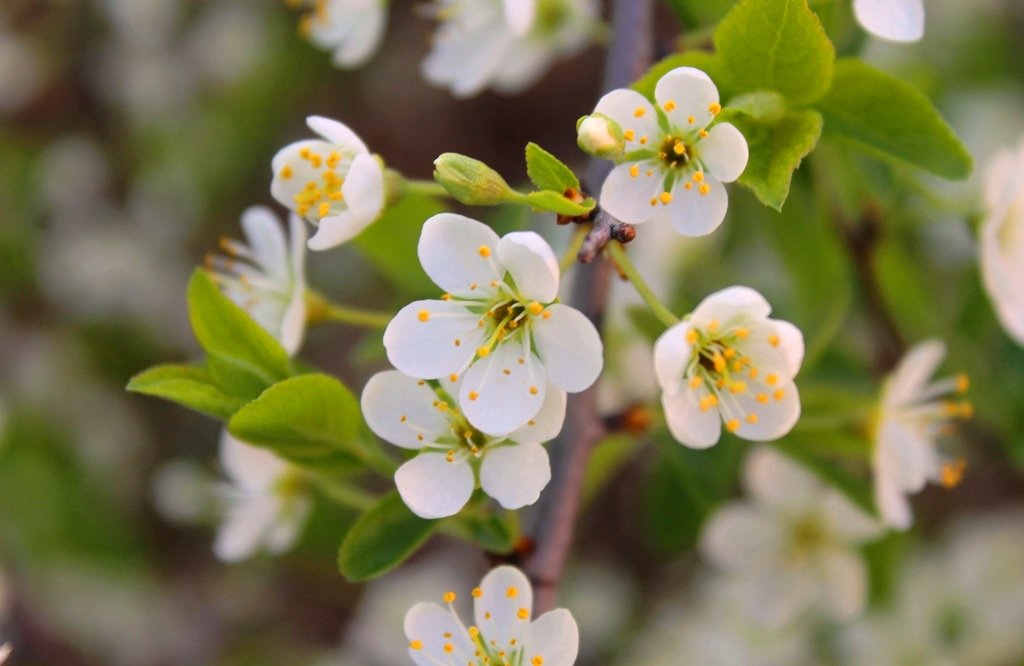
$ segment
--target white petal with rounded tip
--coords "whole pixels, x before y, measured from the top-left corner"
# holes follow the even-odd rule
[[[697,186],[687,190],[682,182],[676,184],[672,192],[673,199],[667,208],[672,226],[682,235],[692,237],[708,235],[717,229],[724,220],[728,207],[728,195],[724,185],[708,175],[704,183],[710,188],[706,194],[701,194]]]
[[[362,218],[358,218],[349,211],[345,210],[321,219],[317,225],[317,229],[307,243],[308,248],[314,251],[322,251],[331,249],[352,239],[364,230],[373,221]]]
[[[495,292],[490,282],[504,278],[504,268],[498,261],[496,252],[500,240],[497,234],[486,225],[465,216],[449,213],[441,213],[429,218],[423,225],[418,246],[418,256],[427,275],[440,287],[453,295],[468,298],[480,298]],[[487,248],[482,255],[481,248]]]
[[[334,51],[332,59],[336,66],[343,68],[357,68],[367,63],[377,52],[383,39],[387,23],[387,13],[379,4],[372,9],[363,13],[357,24],[344,41],[340,43]]]
[[[530,614],[533,606],[533,593],[529,582],[521,571],[511,566],[501,566],[492,570],[485,576],[480,585],[481,595],[474,600],[474,617],[476,625],[489,641],[495,640],[499,649],[507,649],[514,638],[517,645],[521,645],[528,634]],[[528,611],[525,619],[518,617],[519,611],[524,608]]]
[[[803,466],[771,448],[760,445],[749,454],[744,464],[743,482],[746,490],[751,496],[763,504],[780,507],[790,511],[811,510],[820,502],[825,491],[823,483]]]
[[[858,544],[874,540],[884,534],[884,527],[879,521],[866,513],[840,493],[836,492],[830,492],[820,505],[825,522],[836,535],[844,541],[851,544]]]
[[[414,377],[426,379],[435,379],[462,372],[474,356],[476,350],[484,340],[485,330],[477,324],[481,318],[454,301],[423,300],[411,303],[398,312],[384,332],[383,341],[389,361],[400,371]],[[420,321],[422,312],[427,312],[428,321]]]
[[[305,257],[307,232],[305,222],[295,214],[289,216],[290,267],[292,286],[292,297],[286,309],[281,326],[280,338],[282,345],[290,356],[296,354],[303,342],[306,326],[307,311],[306,296]]]
[[[261,269],[274,281],[284,283],[290,280],[288,244],[281,227],[281,222],[275,213],[266,206],[252,206],[244,211],[241,217],[241,224],[252,254]]]
[[[983,282],[999,321],[1010,337],[1024,346],[1024,278],[1019,267],[1024,266],[1024,240],[1017,249],[1005,246],[1004,240],[1008,238],[1012,241],[1014,235],[1024,239],[1024,219],[1011,212],[991,217],[982,224],[980,246],[980,264]]]
[[[824,555],[822,562],[822,582],[821,593],[825,608],[832,618],[839,621],[849,621],[860,615],[866,607],[868,586],[867,572],[861,558],[847,550],[833,549]]]
[[[527,443],[500,447],[487,451],[480,469],[480,483],[483,490],[506,509],[515,510],[535,503],[550,480],[551,474],[548,454],[544,447],[536,443]]]
[[[320,116],[309,116],[306,120],[308,127],[330,143],[339,146],[353,149],[360,153],[369,153],[368,149],[364,142],[347,125],[332,119]]]
[[[734,319],[745,317],[759,319],[767,317],[771,311],[771,306],[761,294],[753,289],[743,286],[733,286],[713,293],[704,298],[693,312],[691,320],[697,323],[706,324],[713,320],[718,320],[721,325],[725,325]]]
[[[657,340],[654,347],[654,367],[656,376],[661,389],[667,393],[674,395],[683,390],[685,378],[685,371],[690,362],[692,355],[692,346],[686,339],[691,327],[690,323],[684,321],[666,330]]]
[[[481,431],[493,435],[505,435],[523,426],[537,415],[543,403],[548,385],[543,365],[520,341],[521,335],[516,339],[502,342],[486,357],[476,360],[464,375],[459,395],[459,404],[468,421]]]
[[[741,132],[733,125],[729,123],[720,123],[710,129],[708,135],[698,143],[699,158],[704,164],[709,174],[719,181],[725,183],[735,181],[743,172],[747,164],[749,155],[747,142]]]
[[[900,42],[912,42],[921,39],[924,33],[924,9],[923,0],[854,0],[854,13],[859,23],[869,32],[883,39]]]
[[[699,407],[699,399],[707,394],[707,390],[702,387],[696,390],[688,388],[674,395],[663,393],[662,404],[669,429],[674,438],[681,443],[691,448],[700,449],[709,448],[718,442],[721,432],[721,417],[716,407],[702,412]]]
[[[565,419],[567,398],[566,392],[550,384],[547,389],[543,403],[537,414],[522,427],[508,435],[509,440],[521,443],[541,443],[549,441],[555,438],[561,430]]]
[[[691,67],[679,67],[665,74],[656,84],[655,97],[659,105],[663,108],[667,102],[672,101],[675,105],[674,109],[666,112],[672,124],[683,130],[698,130],[706,127],[714,117],[709,108],[713,104],[717,104],[719,100],[718,90],[706,73]],[[693,122],[689,122],[692,116]]]
[[[618,89],[605,94],[599,101],[595,108],[594,112],[603,114],[615,120],[625,132],[631,130],[635,133],[632,141],[626,140],[627,152],[640,147],[639,139],[643,136],[648,136],[649,140],[648,144],[659,141],[662,134],[657,123],[657,115],[649,100],[641,94],[635,91],[626,89]],[[642,115],[638,117],[636,113],[638,109],[643,109]]]
[[[769,569],[784,547],[782,534],[776,518],[757,507],[746,502],[733,501],[720,508],[712,514],[704,528],[700,538],[700,548],[702,555],[718,568],[727,572],[753,571]]]
[[[270,489],[288,469],[288,464],[269,451],[248,444],[234,437],[225,428],[221,434],[219,445],[219,461],[226,475],[238,486],[249,491],[262,491]]]
[[[577,392],[584,390],[595,382],[603,367],[603,345],[596,329],[587,317],[574,308],[556,303],[547,308],[544,316],[535,317],[532,324],[533,333],[537,354],[543,364],[548,378],[553,384],[566,391]]]
[[[407,612],[404,622],[404,631],[409,642],[418,641],[422,643],[422,648],[418,650],[410,648],[409,655],[417,666],[436,666],[440,664],[450,664],[452,659],[456,657],[460,659],[460,663],[472,662],[475,648],[466,631],[451,611],[433,603],[422,602],[415,605]],[[445,645],[451,645],[452,653],[445,651]]]
[[[558,262],[550,246],[544,239],[534,232],[512,232],[501,238],[497,247],[497,255],[500,262],[512,277],[520,294],[526,299],[547,303],[553,301],[557,296],[560,278]]]
[[[936,339],[930,339],[917,344],[906,353],[888,379],[883,394],[883,405],[890,407],[911,404],[926,387],[945,357],[946,351],[944,343]]]
[[[769,319],[768,323],[773,327],[780,340],[778,347],[783,351],[786,361],[787,376],[791,378],[798,374],[803,360],[805,349],[802,331],[790,322],[782,320]]]
[[[791,383],[775,390],[782,391],[780,399],[776,399],[773,391],[770,402],[763,404],[757,401],[754,394],[748,391],[737,395],[727,394],[722,397],[722,404],[737,405],[739,414],[732,414],[725,407],[721,408],[726,418],[737,418],[740,424],[739,429],[733,433],[742,438],[753,441],[771,441],[779,439],[791,431],[801,415],[801,405],[797,386]],[[752,423],[746,419],[751,414],[756,414],[756,422]]]
[[[234,562],[242,560],[255,554],[262,544],[263,539],[276,520],[280,509],[280,500],[272,495],[255,495],[236,498],[230,505],[214,540],[214,552],[217,558],[223,561]]]
[[[435,442],[442,436],[448,434],[450,428],[449,419],[432,404],[439,398],[428,384],[397,371],[386,371],[375,374],[367,383],[361,395],[361,409],[368,425],[375,434],[391,443],[405,448],[418,449]]]
[[[395,474],[395,483],[403,500],[411,511],[422,518],[429,519],[441,518],[454,515],[467,503],[474,489],[474,476],[470,465],[463,459],[457,458],[451,462],[447,460],[445,452],[420,454],[403,464]]]
[[[372,155],[362,154],[355,157],[346,175],[341,190],[349,210],[353,215],[369,223],[376,219],[382,211],[384,206],[384,187],[383,170],[379,162]]]
[[[536,13],[536,0],[503,0],[502,3],[505,19],[509,27],[514,34],[520,36],[525,35],[530,29],[534,21]]]
[[[524,664],[530,664],[539,656],[544,666],[573,666],[577,660],[579,645],[579,632],[577,624],[570,611],[560,608],[545,613],[530,625],[529,637],[525,650]]]
[[[650,200],[655,199],[662,193],[664,183],[660,169],[647,167],[642,163],[624,163],[615,167],[604,181],[600,196],[600,204],[603,209],[619,220],[633,224],[640,224],[652,218],[662,204],[658,200],[654,206]],[[639,170],[639,175],[634,178],[631,172],[635,165]],[[648,171],[653,171],[652,175],[648,176]]]

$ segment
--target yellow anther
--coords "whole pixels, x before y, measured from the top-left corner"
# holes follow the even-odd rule
[[[780,338],[777,334],[773,334],[768,337],[768,341],[771,346],[776,347],[780,344]]]
[[[478,587],[473,589],[471,593],[473,597],[478,599],[482,597],[484,593],[482,589]]]
[[[445,643],[443,646],[443,650],[447,653],[452,653],[454,650],[454,646],[450,643]]]
[[[450,463],[454,462],[455,458],[455,453],[457,453],[453,450],[449,450],[446,454],[446,461]]]
[[[400,421],[401,423],[405,423],[407,420],[407,416],[405,415],[401,415],[400,417]]]
[[[716,352],[712,358],[712,361],[715,371],[721,373],[726,367],[726,362],[723,356],[717,352]]]
[[[623,134],[625,140],[629,141],[633,141],[635,137],[635,134],[634,130],[626,130]]]
[[[709,134],[708,130],[703,129],[699,131],[699,135],[701,139],[706,138]]]
[[[703,171],[695,171],[692,176],[693,180],[698,183],[702,183],[705,178]]]
[[[734,418],[727,421],[726,426],[727,430],[731,433],[733,433],[737,431],[741,425],[739,420]]]
[[[730,360],[735,357],[736,353],[735,349],[730,347],[726,349],[723,353],[723,355],[726,359]]]
[[[308,215],[310,206],[303,204],[297,207],[297,212],[299,216],[304,217]]]
[[[665,205],[669,204],[672,200],[672,195],[668,192],[664,192],[659,195],[660,202]]]
[[[478,399],[479,395],[479,393],[475,391],[470,391],[469,390],[468,397],[470,401],[474,401]]]
[[[943,465],[941,469],[941,485],[948,490],[954,488],[960,484],[962,480],[966,466],[966,460],[962,458]]]
[[[693,115],[689,115],[687,119],[688,124],[691,124],[695,123],[696,120],[694,116]]]
[[[722,108],[720,104],[716,102],[709,105],[707,110],[713,115],[718,115],[721,111]]]
[[[699,404],[699,408],[701,412],[705,412],[709,411],[712,406],[711,396],[705,396],[700,399]]]
[[[330,213],[330,205],[328,202],[324,202],[319,205],[318,210],[318,215],[322,218],[328,216]]]
[[[340,162],[341,156],[337,151],[332,151],[329,155],[326,161],[326,165],[331,169],[336,169]]]
[[[740,327],[735,330],[735,336],[741,339],[746,339],[749,335],[749,330],[745,327]]]
[[[629,171],[631,178],[638,178],[640,171],[638,165],[635,164],[630,167]]]
[[[422,310],[418,312],[417,318],[421,322],[428,322],[430,318],[430,313],[426,310]]]
[[[707,327],[709,331],[713,332],[719,327],[720,323],[717,319],[713,319],[709,321],[709,322]]]
[[[698,188],[698,192],[702,195],[707,195],[711,189],[710,185],[706,183],[702,183]]]
[[[747,386],[745,382],[737,381],[732,383],[730,387],[730,391],[734,394],[740,394],[746,392]]]
[[[524,607],[520,607],[517,612],[517,617],[522,620],[528,619],[529,615],[529,610]]]
[[[422,641],[418,640],[412,640],[409,645],[410,648],[414,650],[420,650],[424,647]]]
[[[666,112],[670,112],[674,110],[677,106],[674,100],[667,100],[663,106],[663,107]]]
[[[697,389],[703,385],[703,380],[697,376],[693,376],[689,381],[689,385],[691,389]]]
[[[965,374],[962,373],[957,375],[955,381],[956,391],[961,394],[966,392],[970,387],[970,381],[969,377]]]
[[[755,413],[751,413],[746,416],[746,422],[752,425],[757,423],[759,419],[758,415]]]
[[[490,352],[490,348],[485,346],[480,346],[476,351],[477,355],[482,358],[488,356]]]
[[[443,293],[440,298],[444,301],[448,301],[451,300],[452,296],[450,293]]]
[[[279,170],[279,174],[280,178],[287,180],[293,177],[294,172],[291,166],[286,164]]]
[[[637,118],[642,118],[646,113],[646,109],[642,107],[637,107],[634,111],[633,115]]]
[[[538,301],[533,301],[528,304],[527,309],[530,314],[535,316],[539,314],[543,311],[543,307]]]
[[[684,144],[680,141],[676,141],[673,146],[673,152],[677,155],[682,155],[686,152],[686,148]]]
[[[710,404],[713,406],[717,406],[719,403],[718,397],[717,396],[713,394],[709,396],[710,400]]]
[[[313,167],[317,169],[321,168],[322,164],[322,157],[317,154],[313,154],[310,158],[310,162]]]
[[[441,401],[437,404],[437,407],[438,411],[442,412],[446,412],[448,410],[449,406],[447,402]]]
[[[545,310],[542,315],[542,318],[546,320],[551,318],[552,314],[550,310]]]
[[[458,347],[461,346],[461,340],[458,338],[457,338],[453,340],[454,346]]]
[[[531,661],[531,666],[543,666],[544,662],[543,658],[540,655],[533,657]]]
[[[691,328],[687,332],[685,338],[688,343],[693,344],[697,344],[699,337],[697,331]]]
[[[342,201],[344,198],[343,192],[339,191],[329,193],[328,198],[332,201]]]
[[[656,206],[658,202],[658,200],[656,197],[652,197],[649,202],[651,206]]]
[[[479,635],[480,631],[476,626],[470,626],[467,630],[471,638],[476,639]]]
[[[640,137],[640,141],[641,145],[645,145],[648,143],[649,139],[647,135],[644,135]]]
[[[492,252],[490,247],[486,245],[482,245],[478,248],[478,252],[480,256],[486,258],[491,256]]]
[[[529,393],[532,395],[537,395],[539,391],[537,387],[536,386],[533,386],[529,387]]]
[[[457,598],[455,592],[450,591],[443,594],[443,599],[444,603],[453,603]]]
[[[684,187],[687,191],[692,190],[693,184],[690,182],[685,182]]]
[[[756,400],[760,403],[765,404],[769,402],[770,398],[768,394],[764,393],[760,393],[756,396]]]
[[[453,382],[457,381],[458,377],[458,374],[456,373],[452,373],[449,377],[450,381]]]
[[[749,377],[752,379],[756,379],[759,375],[759,370],[756,368],[751,368],[748,373]]]
[[[301,149],[300,148],[299,153],[300,157],[305,160],[309,160],[311,158],[312,152],[308,147],[305,147]]]
[[[519,593],[518,589],[514,586],[509,586],[506,591],[506,596],[509,598],[516,598]]]
[[[769,386],[775,386],[778,382],[778,376],[774,373],[769,373],[765,378],[765,383]]]
[[[785,394],[784,390],[780,389],[778,389],[774,391],[774,395],[773,396],[776,401],[781,401],[785,395]]]

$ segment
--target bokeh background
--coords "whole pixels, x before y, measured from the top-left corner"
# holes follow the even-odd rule
[[[406,663],[402,618],[411,603],[472,586],[488,563],[478,551],[440,536],[406,566],[368,585],[350,585],[336,572],[336,546],[354,515],[321,500],[299,545],[290,553],[226,566],[213,558],[219,425],[184,409],[123,392],[127,378],[154,363],[196,357],[183,296],[188,277],[221,235],[238,236],[238,215],[251,204],[269,204],[270,158],[279,147],[306,134],[304,116],[320,114],[344,120],[393,167],[412,177],[429,178],[435,156],[450,150],[481,158],[514,181],[523,179],[522,148],[531,139],[578,168],[586,159],[575,147],[574,121],[592,109],[599,92],[604,50],[598,45],[555,67],[536,87],[514,98],[488,94],[462,101],[425,84],[419,70],[434,26],[412,1],[394,0],[383,50],[365,69],[345,73],[297,35],[298,13],[273,0],[5,0],[0,5],[0,639],[15,642],[14,664],[317,664],[383,666]],[[977,416],[958,439],[969,470],[956,490],[930,489],[917,499],[918,526],[870,547],[873,604],[866,619],[841,629],[813,621],[785,632],[760,632],[734,618],[728,588],[711,580],[693,546],[707,512],[738,491],[737,470],[746,445],[732,438],[703,454],[682,449],[658,429],[602,443],[562,603],[575,611],[583,637],[581,664],[832,663],[1016,664],[1024,661],[1024,353],[1000,330],[978,278],[975,237],[985,165],[1024,135],[1024,3],[1017,0],[929,0],[926,38],[914,47],[869,42],[856,27],[844,0],[814,1],[837,45],[911,81],[934,99],[976,157],[976,176],[956,185],[862,157],[855,158],[886,208],[876,267],[896,324],[907,342],[938,336],[951,348],[947,370],[969,373]],[[798,172],[790,200],[780,216],[735,187],[728,220],[710,239],[684,240],[665,230],[641,228],[634,259],[659,292],[684,313],[709,292],[737,283],[754,286],[820,346],[807,380],[877,394],[871,319],[842,240],[811,189],[812,163]],[[658,401],[646,341],[628,285],[617,285],[608,323],[609,367],[601,398],[608,415]],[[416,289],[352,246],[310,257],[310,282],[345,303],[396,310]],[[378,333],[330,326],[311,331],[302,357],[358,387],[383,363]],[[497,228],[532,225],[564,248],[569,233],[546,218],[486,210]],[[731,2],[679,2],[695,43]],[[669,53],[683,23],[665,7],[659,13],[659,53]],[[845,147],[830,145],[818,151],[824,163]]]

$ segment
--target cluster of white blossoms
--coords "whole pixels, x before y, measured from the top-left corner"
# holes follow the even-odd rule
[[[882,39],[897,42],[914,42],[923,38],[925,18],[923,0],[854,0],[853,6],[856,19],[865,30]]]
[[[289,0],[289,4],[298,7],[307,7],[311,10],[303,16],[300,23],[300,34],[322,49],[331,51],[333,63],[340,68],[355,68],[366,64],[377,52],[384,36],[387,23],[387,13],[386,0]]]
[[[920,492],[929,481],[949,488],[959,484],[965,465],[964,460],[942,453],[937,441],[950,430],[952,420],[973,416],[973,407],[969,402],[948,400],[950,394],[963,394],[969,387],[969,380],[964,374],[931,383],[932,377],[945,356],[945,346],[939,340],[928,340],[917,345],[907,353],[885,383],[879,412],[875,426],[872,463],[874,468],[876,505],[885,523],[898,529],[909,529],[913,519],[907,495]]]
[[[381,215],[385,205],[383,166],[354,132],[344,124],[324,117],[310,116],[306,124],[322,138],[301,140],[282,148],[272,159],[273,179],[270,190],[276,200],[316,226],[317,230],[307,244],[314,250],[327,250],[352,239]]]
[[[983,282],[993,304],[999,320],[1009,335],[1019,344],[1024,345],[1024,140],[1015,149],[1005,151],[997,156],[987,171],[985,197],[986,217],[981,229],[980,259]]]
[[[763,624],[778,627],[787,624],[803,613],[815,610],[835,620],[849,620],[863,613],[867,601],[868,580],[866,566],[855,548],[882,535],[884,527],[803,467],[768,447],[751,451],[745,462],[743,480],[749,499],[727,504],[712,515],[701,537],[701,552],[718,569],[741,581],[748,611]]]
[[[591,39],[597,26],[598,8],[596,0],[437,0],[430,8],[441,23],[434,37],[434,48],[423,63],[424,76],[433,84],[450,89],[456,97],[470,97],[489,87],[504,93],[516,93],[533,84],[556,59],[571,56],[585,47]]]
[[[707,448],[719,442],[723,421],[728,431],[748,440],[765,441],[780,438],[792,429],[800,415],[800,399],[794,380],[803,360],[804,346],[802,332],[789,322],[769,318],[771,307],[759,293],[749,288],[736,286],[712,294],[704,299],[688,317],[662,334],[655,344],[654,367],[662,392],[662,402],[668,427],[678,441],[692,448]]]
[[[421,449],[422,453],[400,469],[395,481],[411,509],[429,518],[453,514],[462,507],[476,483],[471,472],[477,472],[483,489],[508,507],[533,503],[550,476],[547,455],[539,445],[559,432],[565,410],[565,393],[582,391],[594,383],[603,366],[601,339],[592,323],[579,311],[556,302],[561,273],[550,246],[534,232],[513,232],[501,238],[486,225],[461,215],[441,213],[425,221],[417,250],[426,274],[445,292],[440,300],[418,300],[401,309],[384,332],[384,343],[390,363],[414,381],[407,382],[392,374],[379,375],[364,391],[363,405],[372,427],[381,437],[400,446]]]
[[[449,591],[443,597],[444,607],[435,603],[423,602],[412,607],[405,617],[405,631],[409,644],[408,653],[417,666],[463,665],[474,666],[572,666],[576,661],[579,645],[578,627],[571,613],[561,608],[550,611],[531,621],[533,601],[530,583],[520,570],[510,566],[500,566],[489,572],[478,587],[472,590],[474,624],[467,627],[454,608],[457,594]]]
[[[612,134],[607,137],[580,136],[580,142],[606,145],[617,140],[621,131],[623,150],[611,155],[597,147],[595,154],[614,158],[617,164],[603,184],[599,200],[602,208],[621,221],[636,225],[655,218],[666,219],[680,233],[687,236],[701,236],[712,232],[723,222],[728,206],[728,197],[723,183],[735,181],[744,172],[749,156],[746,140],[735,126],[727,122],[713,122],[722,109],[717,88],[704,71],[689,67],[680,67],[665,74],[656,84],[654,105],[640,93],[626,89],[615,90],[603,96],[590,117],[608,121]],[[601,134],[600,128],[585,119],[579,128],[584,132]]]

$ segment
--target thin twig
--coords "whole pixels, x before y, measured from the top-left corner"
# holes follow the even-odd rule
[[[597,408],[595,386],[569,397],[565,427],[552,450],[552,481],[543,495],[533,536],[535,548],[524,563],[524,569],[534,585],[534,612],[539,615],[554,607],[558,587],[573,539],[586,466],[593,446],[606,432]],[[653,0],[614,0],[613,33],[606,67],[604,90],[610,90],[626,86],[641,75],[651,62],[653,45],[652,30]],[[571,300],[599,329],[606,304],[611,272],[610,265],[604,261],[578,268]],[[591,160],[587,181],[592,184],[602,183],[610,168],[610,163],[603,160]],[[595,228],[600,218],[595,218]]]

